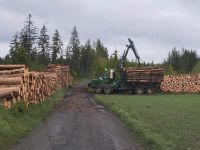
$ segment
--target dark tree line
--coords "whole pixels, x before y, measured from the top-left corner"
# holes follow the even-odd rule
[[[40,30],[36,27],[32,19],[31,13],[25,21],[23,27],[20,32],[16,32],[10,44],[9,54],[4,57],[6,58],[0,58],[0,63],[25,64],[32,70],[43,70],[47,65],[51,63],[56,64],[69,64],[73,75],[78,78],[80,77],[84,77],[86,78],[95,74],[95,66],[96,62],[100,61],[99,59],[105,63],[108,59],[108,53],[107,48],[104,47],[102,43],[99,39],[91,44],[89,38],[83,46],[80,43],[78,32],[76,27],[74,26],[73,31],[72,29],[70,40],[66,48],[63,47],[62,39],[58,30],[56,29],[52,37],[49,36],[47,27],[44,24]]]
[[[75,76],[85,78],[93,76],[97,73],[102,71],[102,69],[97,71],[96,69],[98,65],[97,62],[101,61],[103,64],[102,68],[104,68],[106,63],[109,59],[108,58],[108,53],[107,48],[105,48],[100,40],[98,38],[97,42],[93,42],[92,45],[89,39],[88,39],[84,45],[81,45],[79,39],[78,33],[76,27],[74,27],[71,33],[71,36],[70,41],[67,47],[66,56],[66,63],[70,65],[70,68],[72,68],[73,73]]]
[[[49,36],[47,27],[44,24],[41,29],[38,29],[33,22],[31,14],[30,13],[25,21],[22,29],[14,35],[12,40],[10,46],[9,54],[4,57],[5,58],[0,58],[0,63],[25,64],[32,70],[44,70],[48,64],[52,63],[55,64],[69,64],[72,75],[76,78],[86,78],[94,76],[104,73],[105,68],[113,68],[117,69],[119,62],[120,58],[119,58],[116,50],[114,54],[109,57],[107,48],[103,44],[99,39],[93,43],[89,39],[83,44],[80,43],[78,32],[76,27],[74,26],[72,30],[68,45],[64,48],[63,42],[61,37],[59,31],[56,29],[53,35]],[[175,48],[169,53],[168,59],[161,64],[147,63],[141,63],[141,65],[146,66],[162,66],[166,69],[168,74],[174,73],[188,73],[195,69],[195,72],[200,72],[200,65],[199,61],[197,57],[196,51],[184,49],[180,51]],[[137,63],[126,60],[126,66],[137,66]]]
[[[168,66],[173,67],[170,69],[172,69],[177,73],[188,73],[192,72],[193,69],[198,62],[198,57],[195,50],[188,50],[184,48],[180,51],[181,50],[178,50],[174,47],[172,51],[170,52],[166,61],[164,61],[163,65],[170,67]]]

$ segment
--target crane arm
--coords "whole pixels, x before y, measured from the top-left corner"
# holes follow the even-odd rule
[[[138,53],[132,40],[129,38],[128,40],[130,44],[125,46],[127,46],[127,49],[125,50],[121,59],[120,65],[120,69],[123,69],[125,64],[126,59],[130,48],[131,49],[132,49],[137,60],[138,60],[139,65],[140,67],[140,57]]]
[[[129,47],[130,48],[133,50],[135,56],[138,61],[138,62],[140,66],[140,57],[138,53],[132,40],[129,38],[128,40],[130,44]]]

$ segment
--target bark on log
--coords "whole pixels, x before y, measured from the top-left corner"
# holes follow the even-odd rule
[[[20,77],[12,77],[10,78],[0,78],[0,85],[18,85],[22,84],[22,78]]]
[[[3,75],[7,75],[16,74],[20,74],[25,72],[25,68],[19,68],[21,69],[7,70],[0,70],[0,76]]]
[[[5,75],[1,75],[0,78],[6,78],[19,77],[24,78],[25,76],[25,74],[23,73],[19,74],[15,74]]]
[[[15,69],[26,68],[26,66],[24,65],[0,65],[0,70],[11,70]]]
[[[19,87],[20,89],[21,85],[0,85],[0,89],[5,88],[15,87]]]
[[[20,98],[24,100],[27,104],[32,103],[37,103],[44,100],[46,97],[54,93],[55,89],[59,87],[64,87],[69,84],[70,81],[72,81],[72,78],[69,71],[69,66],[63,65],[50,65],[49,70],[52,72],[28,72],[28,69],[24,67],[26,66],[24,65],[0,65],[0,95],[1,99],[4,99],[5,103],[4,102],[5,106],[7,106],[18,101]]]
[[[133,68],[129,67],[128,69],[127,67],[126,75],[127,73],[128,82],[152,82],[161,83],[163,80],[164,74],[164,70],[160,68],[156,67],[149,67],[137,68]]]
[[[11,98],[15,95],[16,96],[20,95],[20,88],[18,87],[13,87],[9,88],[0,88],[0,99],[5,98]]]

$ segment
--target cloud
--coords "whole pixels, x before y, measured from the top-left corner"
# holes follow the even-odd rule
[[[121,1],[111,0],[59,0],[55,1],[41,0],[30,1],[24,0],[17,1],[9,0],[0,0],[0,19],[3,23],[0,29],[0,41],[4,43],[9,43],[11,40],[14,33],[22,28],[24,20],[31,12],[36,25],[40,28],[44,24],[46,24],[49,30],[49,34],[52,35],[55,29],[59,30],[63,39],[64,43],[68,42],[72,28],[75,24],[77,26],[81,42],[84,43],[88,38],[95,41],[98,37],[103,41],[104,45],[108,47],[110,55],[115,49],[118,49],[121,55],[129,37],[133,39],[140,55],[141,55],[142,60],[151,62],[152,60],[155,62],[160,62],[167,57],[168,52],[175,46],[179,48],[184,47],[197,50],[198,54],[200,54],[200,48],[199,44],[200,34],[200,20],[199,16],[200,10],[199,11],[200,2],[197,0],[192,1],[186,0],[139,0],[141,1],[133,0],[125,0]],[[131,59],[135,57],[130,54],[129,57]],[[2,49],[3,45],[0,45],[0,49]]]
[[[0,49],[1,53],[1,56],[3,56],[7,55],[9,47],[9,43],[5,42],[0,42],[1,50]]]

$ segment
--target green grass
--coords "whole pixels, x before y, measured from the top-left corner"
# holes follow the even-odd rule
[[[44,120],[53,109],[55,105],[59,103],[63,98],[65,89],[57,89],[55,93],[46,100],[38,104],[32,105],[31,106],[27,108],[24,103],[21,102],[15,105],[10,109],[4,110],[6,109],[0,108],[0,148],[1,150],[5,150],[9,149],[9,148],[23,137],[34,127],[40,122]]]
[[[151,96],[129,95],[96,95],[95,97],[97,101],[103,104],[109,108],[115,114],[116,114],[135,136],[145,144],[147,149],[158,150],[200,150],[200,95],[187,95],[155,95]]]

